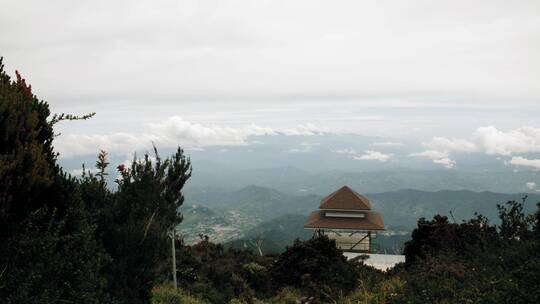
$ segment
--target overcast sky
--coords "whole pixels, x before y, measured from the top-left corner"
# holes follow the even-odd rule
[[[532,145],[540,144],[540,84],[540,1],[380,1],[276,1],[19,1],[3,0],[0,12],[0,52],[10,73],[17,69],[28,78],[38,96],[48,101],[55,112],[98,112],[92,121],[58,125],[64,136],[58,145],[66,155],[82,153],[85,139],[88,147],[122,143],[121,148],[137,147],[139,141],[160,140],[167,143],[224,144],[242,142],[247,135],[276,132],[344,132],[383,136],[400,139],[405,137],[428,143],[435,137],[468,140],[477,146],[465,149],[486,151],[473,141],[479,129],[492,126],[500,134],[511,134],[523,126],[533,128]]]

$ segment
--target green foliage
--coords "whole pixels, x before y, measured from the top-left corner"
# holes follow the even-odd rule
[[[25,80],[17,73],[17,80],[13,82],[3,69],[2,59],[0,59],[0,213],[0,227],[7,227],[0,232],[9,234],[18,222],[22,221],[30,213],[46,205],[64,210],[66,206],[60,206],[56,203],[49,190],[55,181],[55,177],[59,174],[59,169],[56,165],[56,156],[52,149],[53,131],[47,119],[50,113],[47,103],[38,100],[31,92],[31,87],[27,86]]]
[[[231,299],[228,303],[229,304],[247,304],[246,302],[240,299],[234,298],[235,299]]]
[[[421,259],[431,255],[435,255],[442,251],[453,251],[462,254],[476,254],[478,250],[483,251],[488,245],[498,241],[497,230],[492,226],[488,225],[487,219],[481,216],[461,224],[453,223],[449,223],[447,217],[436,215],[431,222],[422,218],[418,220],[418,228],[413,231],[411,240],[405,243],[405,248],[404,252],[407,266],[415,263],[417,259]]]
[[[107,165],[106,153],[102,151],[99,155],[96,165],[98,171],[97,175],[85,174],[80,182],[80,190],[87,205],[91,207],[93,218],[98,228],[97,235],[112,260],[104,269],[104,274],[107,278],[107,290],[116,301],[123,303],[145,303],[150,299],[151,289],[158,281],[165,266],[170,260],[170,240],[168,233],[181,222],[181,217],[178,211],[184,200],[181,190],[191,174],[190,160],[184,155],[182,149],[178,148],[177,152],[170,158],[162,159],[154,148],[154,158],[146,153],[142,159],[134,158],[130,166],[121,165],[116,168],[121,177],[117,180],[118,188],[114,193],[108,190],[105,180]]]
[[[250,303],[254,300],[255,294],[259,297],[263,297],[269,293],[270,289],[267,268],[272,261],[272,257],[262,257],[246,250],[225,249],[220,245],[209,242],[207,238],[202,237],[201,242],[192,246],[182,246],[181,242],[177,246],[177,266],[179,283],[182,288],[194,294],[200,295],[206,300],[212,303],[225,303],[235,298]]]
[[[342,304],[353,304],[362,303],[379,304],[396,302],[398,296],[402,293],[405,282],[399,275],[385,275],[387,276],[377,275],[378,279],[372,284],[367,283],[366,281],[371,281],[374,279],[368,275],[367,277],[362,277],[359,282],[359,286],[348,296],[340,299],[335,302]]]
[[[301,303],[302,299],[304,299],[299,291],[293,288],[289,287],[285,287],[285,288],[280,289],[276,296],[269,301],[270,303],[275,304],[294,304]]]
[[[104,289],[104,279],[100,274],[103,266],[107,259],[107,255],[94,237],[95,226],[91,223],[77,190],[77,182],[64,174],[56,162],[56,155],[53,151],[52,143],[54,136],[51,123],[47,121],[50,113],[47,102],[38,100],[32,93],[31,88],[17,71],[17,81],[12,81],[3,69],[2,61],[0,58],[0,228],[0,264],[2,268],[0,276],[0,303],[51,303],[55,302],[96,303],[102,302],[107,298]]]
[[[539,239],[540,241],[540,202],[538,203],[537,204],[537,211],[533,214],[531,215],[530,219],[533,224],[532,235],[532,237],[538,241]]]
[[[345,294],[354,289],[358,275],[355,269],[353,262],[348,262],[340,250],[336,248],[335,241],[329,239],[325,236],[313,238],[304,242],[298,240],[282,254],[278,258],[270,269],[270,273],[273,283],[276,287],[287,286],[298,288],[306,293],[315,295],[320,298],[334,298],[341,294]]]
[[[501,222],[499,229],[501,237],[508,239],[522,238],[526,238],[530,236],[530,229],[532,225],[531,220],[533,219],[526,217],[523,211],[527,196],[522,198],[522,204],[515,201],[509,201],[506,205],[497,205],[497,209],[499,210],[499,215]]]
[[[4,244],[0,254],[7,258],[8,267],[4,274],[1,286],[3,303],[46,303],[74,301],[78,303],[99,303],[106,298],[104,292],[105,281],[98,271],[107,259],[106,254],[100,250],[92,234],[92,227],[79,222],[80,228],[76,230],[69,226],[71,221],[79,221],[76,210],[70,209],[65,217],[60,220],[55,216],[49,218],[43,210],[33,213],[20,227],[21,231],[17,233]]]
[[[170,259],[170,242],[167,234],[182,221],[178,210],[184,200],[181,190],[191,174],[191,163],[180,147],[171,158],[161,159],[155,148],[153,160],[147,153],[142,160],[135,158],[129,168],[123,165],[118,166],[119,176],[117,191],[108,190],[105,179],[108,164],[104,150],[99,155],[96,165],[98,172],[95,176],[86,172],[80,180],[65,174],[56,162],[57,155],[53,150],[53,125],[63,120],[88,119],[94,114],[80,116],[61,114],[50,117],[48,103],[38,100],[32,93],[31,88],[17,71],[17,81],[12,81],[4,71],[0,59],[0,228],[0,303],[149,303],[151,294],[151,289],[162,275],[160,270]]]
[[[205,303],[201,300],[186,293],[181,290],[175,290],[174,286],[168,285],[160,285],[152,288],[152,294],[151,303],[154,304],[203,304]]]
[[[486,220],[481,218],[460,224],[451,224],[441,217],[437,217],[432,221],[420,220],[418,227],[413,233],[413,240],[406,244],[407,269],[402,274],[406,281],[405,292],[398,298],[403,302],[418,303],[422,302],[439,303],[538,303],[540,299],[540,258],[538,254],[540,247],[537,239],[531,238],[532,232],[525,216],[522,212],[524,202],[511,201],[504,206],[498,206],[502,224],[498,227],[488,225]]]

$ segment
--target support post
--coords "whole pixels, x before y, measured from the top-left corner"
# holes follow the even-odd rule
[[[370,230],[368,233],[369,238],[368,247],[368,252],[371,253],[372,253],[372,247],[371,249],[372,245],[371,247],[372,243],[371,232]]]
[[[171,239],[172,237],[172,267],[173,281],[174,289],[177,290],[177,284],[176,265],[176,259],[175,240],[175,232],[176,228],[174,227],[172,230]]]

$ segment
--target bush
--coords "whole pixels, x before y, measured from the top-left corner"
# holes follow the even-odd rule
[[[412,233],[413,239],[406,244],[407,267],[402,273],[406,281],[405,290],[399,297],[400,302],[417,303],[424,302],[439,303],[538,303],[540,299],[540,258],[538,254],[540,247],[538,240],[534,238],[534,215],[527,217],[522,213],[522,202],[511,201],[504,206],[498,205],[502,225],[498,227],[488,224],[486,219],[481,217],[461,224],[450,224],[445,217],[436,216],[433,221],[420,220],[417,229]]]
[[[160,285],[152,288],[152,294],[151,303],[154,304],[203,304],[204,302],[186,293],[181,290],[175,290],[174,286],[168,285]]]
[[[347,294],[355,288],[358,276],[355,263],[347,261],[340,250],[336,248],[335,241],[329,239],[325,236],[321,236],[304,242],[296,240],[294,244],[278,257],[277,261],[273,264],[270,270],[270,275],[276,289],[285,286],[295,287],[308,294],[313,295],[321,299],[326,299],[335,298],[343,294]]]
[[[281,289],[278,293],[270,302],[274,304],[294,304],[301,303],[303,298],[298,290],[288,287]]]
[[[422,259],[446,251],[452,251],[459,254],[472,255],[493,245],[499,241],[496,228],[490,225],[485,217],[479,216],[476,218],[460,224],[454,223],[449,223],[448,218],[444,216],[437,215],[430,221],[423,218],[418,220],[417,228],[412,233],[412,239],[405,243],[405,248],[404,252],[407,266],[411,265],[418,259]]]
[[[203,238],[201,242],[192,246],[183,246],[180,242],[177,247],[177,262],[178,280],[182,287],[192,293],[200,295],[206,300],[212,303],[226,303],[234,299],[241,300],[251,304],[256,295],[262,297],[269,295],[270,289],[267,269],[271,262],[272,257],[262,257],[247,250],[239,250],[230,248],[226,251],[222,245],[212,243]]]

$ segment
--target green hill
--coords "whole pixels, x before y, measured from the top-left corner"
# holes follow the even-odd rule
[[[246,232],[243,238],[232,241],[225,245],[240,248],[248,248],[255,249],[255,240],[259,239],[263,239],[262,249],[263,253],[277,253],[282,251],[286,246],[291,245],[296,238],[303,240],[309,239],[312,236],[313,232],[302,228],[306,217],[302,215],[284,215],[277,218],[263,222]]]
[[[409,228],[414,227],[418,218],[423,217],[429,218],[436,214],[441,214],[450,217],[451,211],[456,221],[461,221],[473,217],[475,213],[480,213],[492,220],[497,219],[497,212],[496,205],[511,200],[521,200],[523,194],[507,194],[491,192],[476,192],[464,190],[456,191],[445,190],[433,192],[414,190],[400,190],[391,192],[364,194],[371,200],[373,209],[381,213],[387,227],[396,227],[403,226]],[[312,211],[318,208],[322,196],[314,195],[305,195],[297,196],[286,194],[270,188],[255,186],[249,186],[240,190],[231,192],[219,191],[192,192],[187,195],[186,202],[201,204],[222,211],[235,210],[241,213],[266,221],[288,214],[297,214],[306,216]],[[534,210],[535,203],[540,201],[540,194],[529,194],[529,198],[525,207],[527,212]]]
[[[292,196],[270,188],[255,186],[250,186],[237,191],[202,191],[198,193],[191,193],[187,198],[188,203],[195,202],[206,206],[183,207],[184,221],[179,227],[192,242],[197,240],[199,233],[208,234],[215,242],[227,242],[227,246],[254,248],[253,241],[258,238],[264,239],[262,247],[264,252],[279,252],[289,245],[297,238],[306,239],[311,236],[311,232],[302,228],[306,217],[313,210],[318,208],[322,196],[312,195]],[[373,209],[381,214],[388,230],[388,234],[379,234],[377,242],[381,251],[396,252],[409,237],[407,233],[415,227],[417,219],[421,217],[430,218],[436,214],[442,214],[457,222],[475,217],[475,213],[483,214],[496,223],[498,218],[496,205],[511,200],[521,200],[522,194],[506,194],[490,192],[456,191],[441,191],[431,192],[415,190],[400,190],[386,193],[365,194],[371,200]],[[540,198],[538,194],[530,194],[525,206],[526,212],[531,212]]]

